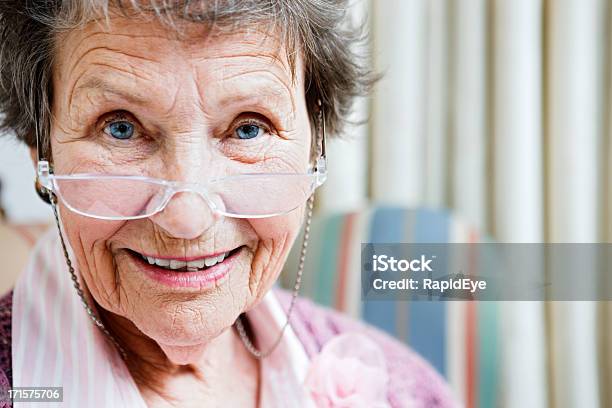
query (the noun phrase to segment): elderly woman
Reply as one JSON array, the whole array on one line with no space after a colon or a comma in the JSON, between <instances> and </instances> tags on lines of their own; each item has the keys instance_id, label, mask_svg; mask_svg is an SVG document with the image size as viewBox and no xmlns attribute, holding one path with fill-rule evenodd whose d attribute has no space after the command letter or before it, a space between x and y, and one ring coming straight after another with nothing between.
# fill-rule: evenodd
<instances>
[{"instance_id":1,"label":"elderly woman","mask_svg":"<svg viewBox=\"0 0 612 408\"><path fill-rule=\"evenodd\" d=\"M305 256L315 188L326 180L325 138L339 132L353 97L366 89L372 78L353 52L358 33L346 21L344 0L179 1L17 0L0 2L2 126L30 147L37 174L37 192L50 203L58 228L41 237L14 290L2 299L0 381L6 394L10 387L62 387L62 394L45 393L46 398L61 398L70 407L256 406L427 407L454 405L443 382L418 356L384 334L296 297ZM272 288L303 223L306 229L294 294ZM26 395L10 391L16 402Z\"/></svg>"}]
</instances>

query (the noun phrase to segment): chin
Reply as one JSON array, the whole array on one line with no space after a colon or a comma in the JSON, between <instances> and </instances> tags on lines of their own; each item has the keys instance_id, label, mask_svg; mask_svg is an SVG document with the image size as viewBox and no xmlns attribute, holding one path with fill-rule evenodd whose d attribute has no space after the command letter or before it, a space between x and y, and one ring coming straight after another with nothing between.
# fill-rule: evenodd
<instances>
[{"instance_id":1,"label":"chin","mask_svg":"<svg viewBox=\"0 0 612 408\"><path fill-rule=\"evenodd\" d=\"M227 289L217 292L215 296L205 295L199 296L189 299L184 298L173 300L164 299L149 307L143 308L142 319L131 319L146 336L167 347L178 347L189 348L208 343L219 335L226 329L232 326L239 315L244 309L244 302L236 303L235 292Z\"/></svg>"}]
</instances>

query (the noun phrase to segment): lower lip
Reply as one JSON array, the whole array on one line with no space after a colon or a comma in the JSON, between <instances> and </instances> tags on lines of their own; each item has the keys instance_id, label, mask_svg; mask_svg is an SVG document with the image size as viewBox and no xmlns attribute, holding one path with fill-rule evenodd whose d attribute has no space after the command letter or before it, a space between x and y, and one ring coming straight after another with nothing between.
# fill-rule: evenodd
<instances>
[{"instance_id":1,"label":"lower lip","mask_svg":"<svg viewBox=\"0 0 612 408\"><path fill-rule=\"evenodd\" d=\"M175 288L197 288L201 290L212 288L216 286L223 279L229 274L238 255L242 252L242 248L240 248L222 262L203 270L192 272L175 272L158 266L154 264L150 264L139 256L132 253L131 255L150 278L167 286Z\"/></svg>"}]
</instances>

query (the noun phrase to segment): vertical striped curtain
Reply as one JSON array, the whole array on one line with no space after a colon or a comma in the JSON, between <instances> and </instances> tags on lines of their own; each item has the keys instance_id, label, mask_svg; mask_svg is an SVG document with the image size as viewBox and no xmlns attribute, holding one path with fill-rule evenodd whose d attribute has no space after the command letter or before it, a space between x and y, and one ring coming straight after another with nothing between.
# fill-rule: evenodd
<instances>
[{"instance_id":1,"label":"vertical striped curtain","mask_svg":"<svg viewBox=\"0 0 612 408\"><path fill-rule=\"evenodd\" d=\"M363 0L354 2L353 13L357 21L366 17L372 38L371 49L373 67L384 75L370 99L359 100L355 110L355 119L369 118L368 124L352 126L341 139L329 143L330 178L318 199L318 211L352 210L370 203L398 204L409 207L424 206L449 209L499 242L612 242L612 28L611 0ZM612 374L612 306L606 303L586 302L499 302L501 388L500 405L508 407L612 407ZM450 370L450 381L460 397L465 397L461 373Z\"/></svg>"},{"instance_id":2,"label":"vertical striped curtain","mask_svg":"<svg viewBox=\"0 0 612 408\"><path fill-rule=\"evenodd\" d=\"M548 3L547 13L547 87L548 131L546 135L548 148L549 240L559 242L594 242L604 239L602 227L603 213L603 164L611 158L603 155L605 131L604 112L608 111L605 105L606 63L606 14L607 2L603 0L563 0ZM600 406L599 381L599 365L598 344L597 305L595 301L551 304L551 362L557 369L553 386L556 405L561 407Z\"/></svg>"}]
</instances>

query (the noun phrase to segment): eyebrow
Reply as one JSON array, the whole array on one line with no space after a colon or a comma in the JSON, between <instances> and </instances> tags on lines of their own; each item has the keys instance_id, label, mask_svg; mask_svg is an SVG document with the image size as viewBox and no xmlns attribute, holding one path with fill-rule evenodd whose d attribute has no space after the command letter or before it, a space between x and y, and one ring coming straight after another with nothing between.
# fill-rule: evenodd
<instances>
[{"instance_id":1,"label":"eyebrow","mask_svg":"<svg viewBox=\"0 0 612 408\"><path fill-rule=\"evenodd\" d=\"M260 82L256 82L254 86L252 81L246 80L247 86L243 85L236 87L237 91L230 92L228 95L221 96L218 101L218 105L222 107L230 106L238 101L264 101L271 97L274 98L279 98L284 101L289 102L292 110L296 111L296 103L295 98L289 86L275 75L278 80L266 81L262 87ZM235 76L228 78L223 79L227 81L233 81Z\"/></svg>"},{"instance_id":2,"label":"eyebrow","mask_svg":"<svg viewBox=\"0 0 612 408\"><path fill-rule=\"evenodd\" d=\"M74 100L75 96L84 91L93 90L98 90L104 93L109 93L124 99L133 104L146 105L150 102L148 99L130 92L126 92L114 86L110 83L99 77L89 77L84 83L79 85L73 92L71 96L71 104Z\"/></svg>"}]
</instances>

